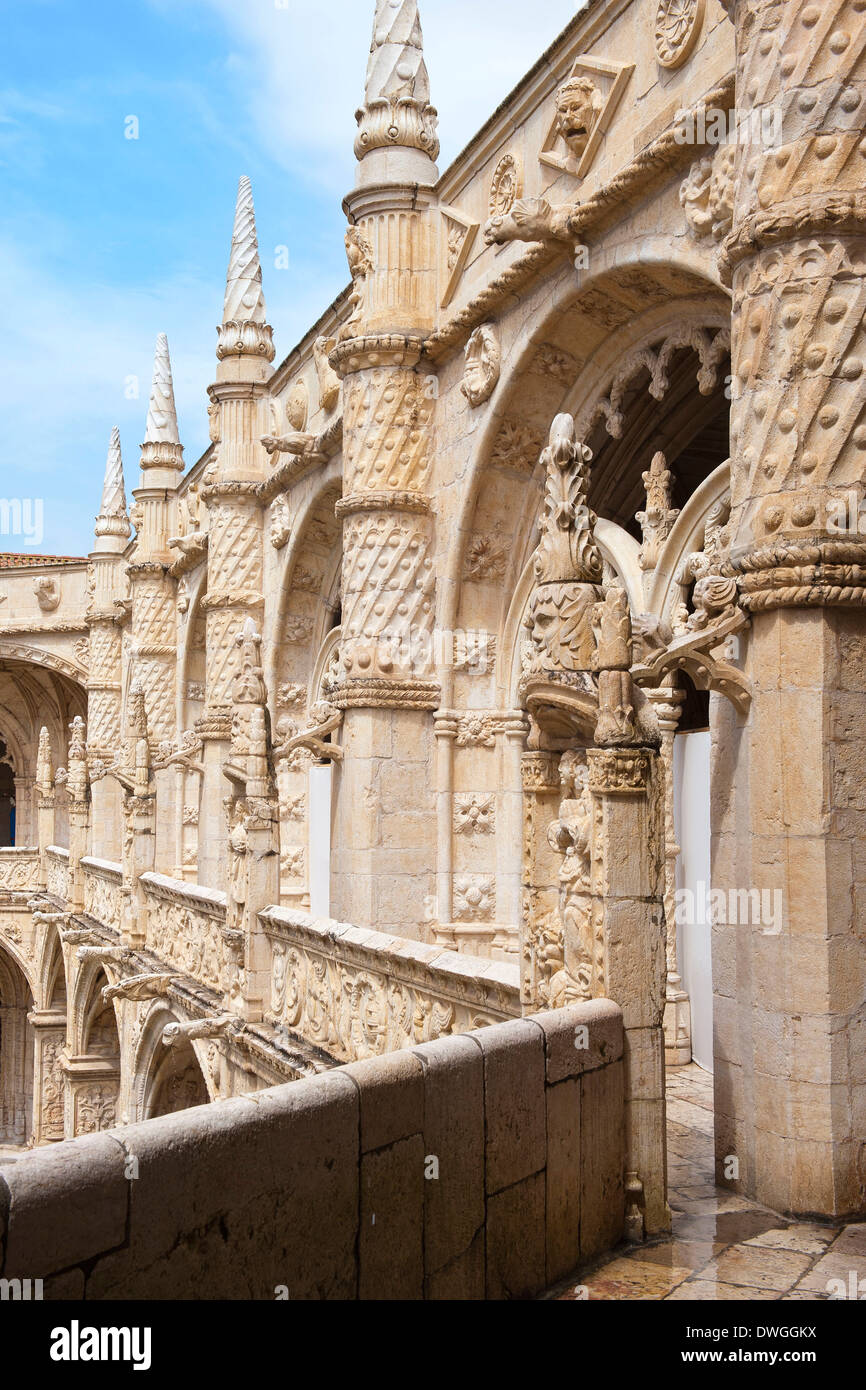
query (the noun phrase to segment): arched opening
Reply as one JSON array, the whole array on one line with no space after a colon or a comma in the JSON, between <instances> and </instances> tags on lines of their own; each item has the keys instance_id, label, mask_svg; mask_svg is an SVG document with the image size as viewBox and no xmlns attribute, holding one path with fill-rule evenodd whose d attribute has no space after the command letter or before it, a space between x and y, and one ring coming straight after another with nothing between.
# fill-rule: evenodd
<instances>
[{"instance_id":1,"label":"arched opening","mask_svg":"<svg viewBox=\"0 0 866 1390\"><path fill-rule=\"evenodd\" d=\"M152 1066L152 1073L146 1090L145 1118L153 1118L209 1103L209 1097L206 1083L191 1043L186 1039L169 1049L163 1047L155 1051Z\"/></svg>"},{"instance_id":2,"label":"arched opening","mask_svg":"<svg viewBox=\"0 0 866 1390\"><path fill-rule=\"evenodd\" d=\"M22 970L9 954L0 947L0 1145L26 1145L31 1135L33 1103L33 1033L27 1016L33 1005L32 993Z\"/></svg>"},{"instance_id":3,"label":"arched opening","mask_svg":"<svg viewBox=\"0 0 866 1390\"><path fill-rule=\"evenodd\" d=\"M103 970L98 968L89 975L81 992L86 1001L81 1013L80 1041L77 1055L70 1062L70 1081L73 1097L74 1131L76 1135L91 1133L111 1128L117 1122L117 1103L120 1074L120 1042L114 1005L104 1000L102 990L110 984Z\"/></svg>"},{"instance_id":4,"label":"arched opening","mask_svg":"<svg viewBox=\"0 0 866 1390\"><path fill-rule=\"evenodd\" d=\"M15 782L11 759L4 741L0 738L0 847L10 847L16 844L15 809Z\"/></svg>"},{"instance_id":5,"label":"arched opening","mask_svg":"<svg viewBox=\"0 0 866 1390\"><path fill-rule=\"evenodd\" d=\"M33 650L33 660L23 659L27 650L16 648L20 656L7 655L0 649L0 846L32 847L37 844L36 766L40 732L43 727L47 728L55 768L65 765L69 738L69 725L77 715L87 717L87 694L71 673L75 668L63 663L64 670L40 663L38 651ZM69 844L65 791L59 787L56 802L54 842L61 845Z\"/></svg>"}]
</instances>

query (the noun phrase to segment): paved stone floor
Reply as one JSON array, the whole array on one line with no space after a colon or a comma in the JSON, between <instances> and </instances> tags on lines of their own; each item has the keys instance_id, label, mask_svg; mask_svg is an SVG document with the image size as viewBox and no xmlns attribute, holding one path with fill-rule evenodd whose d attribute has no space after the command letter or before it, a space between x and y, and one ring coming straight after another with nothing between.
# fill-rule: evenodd
<instances>
[{"instance_id":1,"label":"paved stone floor","mask_svg":"<svg viewBox=\"0 0 866 1390\"><path fill-rule=\"evenodd\" d=\"M828 1300L828 1280L843 1279L847 1287L866 1278L866 1224L838 1227L794 1222L715 1185L713 1155L713 1077L694 1064L668 1072L668 1133L669 1199L673 1214L673 1235L655 1244L622 1247L543 1296L547 1299L572 1300L588 1296L590 1300ZM866 1297L866 1281L860 1293Z\"/></svg>"}]
</instances>

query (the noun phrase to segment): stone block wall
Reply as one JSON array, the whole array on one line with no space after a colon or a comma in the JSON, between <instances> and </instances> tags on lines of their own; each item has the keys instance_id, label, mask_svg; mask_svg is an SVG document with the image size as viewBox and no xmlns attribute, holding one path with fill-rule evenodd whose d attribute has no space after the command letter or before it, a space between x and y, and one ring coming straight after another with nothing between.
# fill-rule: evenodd
<instances>
[{"instance_id":1,"label":"stone block wall","mask_svg":"<svg viewBox=\"0 0 866 1390\"><path fill-rule=\"evenodd\" d=\"M623 1033L621 1011L609 1001L598 1000L426 1044L266 1091L36 1150L0 1169L0 1271L5 1278L42 1278L47 1299L500 1299L530 1297L622 1238L624 1219Z\"/></svg>"}]
</instances>

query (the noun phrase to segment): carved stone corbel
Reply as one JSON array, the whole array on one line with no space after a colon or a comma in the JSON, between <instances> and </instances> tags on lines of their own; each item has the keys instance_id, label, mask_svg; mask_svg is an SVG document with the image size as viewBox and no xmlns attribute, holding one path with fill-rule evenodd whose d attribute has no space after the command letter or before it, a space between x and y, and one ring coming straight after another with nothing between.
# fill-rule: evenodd
<instances>
[{"instance_id":1,"label":"carved stone corbel","mask_svg":"<svg viewBox=\"0 0 866 1390\"><path fill-rule=\"evenodd\" d=\"M310 708L309 715L313 722L309 728L291 735L273 750L276 759L288 758L296 749L305 749L321 761L341 761L343 757L343 749L337 744L324 742L326 737L337 732L343 723L344 711L327 702L323 701L315 704Z\"/></svg>"},{"instance_id":2,"label":"carved stone corbel","mask_svg":"<svg viewBox=\"0 0 866 1390\"><path fill-rule=\"evenodd\" d=\"M729 699L741 715L746 716L751 700L751 683L742 671L728 660L715 654L717 648L748 625L750 617L740 608L728 602L721 611L712 616L711 604L718 595L711 589L704 600L707 606L704 625L675 636L668 646L648 655L644 662L632 669L633 679L641 686L655 688L661 686L666 678L679 669L684 670L698 689L718 691ZM729 582L714 575L709 581L714 584Z\"/></svg>"}]
</instances>

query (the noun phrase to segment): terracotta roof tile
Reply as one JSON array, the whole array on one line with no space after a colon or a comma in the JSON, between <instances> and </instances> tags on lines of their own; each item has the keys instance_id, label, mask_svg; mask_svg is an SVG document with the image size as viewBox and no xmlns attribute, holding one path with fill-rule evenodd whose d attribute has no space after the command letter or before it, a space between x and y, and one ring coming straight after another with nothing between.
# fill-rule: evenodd
<instances>
[{"instance_id":1,"label":"terracotta roof tile","mask_svg":"<svg viewBox=\"0 0 866 1390\"><path fill-rule=\"evenodd\" d=\"M0 570L7 569L37 567L41 565L64 565L81 564L86 562L85 557L57 556L49 556L25 553L0 553Z\"/></svg>"}]
</instances>

